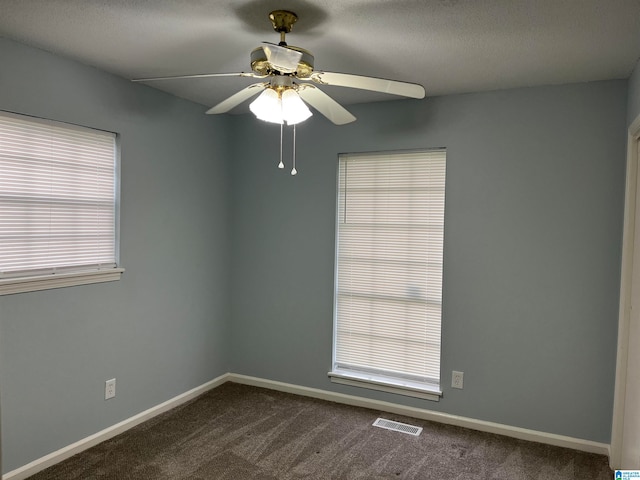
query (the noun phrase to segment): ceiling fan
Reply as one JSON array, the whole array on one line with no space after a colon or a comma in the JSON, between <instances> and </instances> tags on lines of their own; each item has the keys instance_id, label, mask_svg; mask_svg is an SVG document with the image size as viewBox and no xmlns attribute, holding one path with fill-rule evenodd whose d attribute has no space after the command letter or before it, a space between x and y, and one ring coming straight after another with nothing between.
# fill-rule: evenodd
<instances>
[{"instance_id":1,"label":"ceiling fan","mask_svg":"<svg viewBox=\"0 0 640 480\"><path fill-rule=\"evenodd\" d=\"M290 32L298 18L295 13L284 10L275 10L269 14L274 30L280 34L279 44L265 43L251 52L251 72L231 73L214 73L135 79L134 82L148 82L178 79L214 77L247 77L265 80L249 85L208 110L206 114L220 114L225 113L261 92L261 95L249 105L251 110L259 119L275 123L293 125L305 120L312 114L303 102L306 102L336 125L350 123L357 118L320 89L318 85L338 86L387 93L400 96L420 99L425 97L425 90L422 85L379 78L314 70L314 57L310 52L302 48L288 45L285 40L285 35Z\"/></svg>"}]
</instances>

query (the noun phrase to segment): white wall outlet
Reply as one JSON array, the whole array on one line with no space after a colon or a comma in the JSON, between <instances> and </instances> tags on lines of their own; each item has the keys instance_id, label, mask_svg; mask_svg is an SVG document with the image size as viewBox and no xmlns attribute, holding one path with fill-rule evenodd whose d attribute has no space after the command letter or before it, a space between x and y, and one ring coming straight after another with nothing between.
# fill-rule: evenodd
<instances>
[{"instance_id":1,"label":"white wall outlet","mask_svg":"<svg viewBox=\"0 0 640 480\"><path fill-rule=\"evenodd\" d=\"M114 377L113 379L107 380L105 383L105 400L115 397L116 393L116 380Z\"/></svg>"},{"instance_id":2,"label":"white wall outlet","mask_svg":"<svg viewBox=\"0 0 640 480\"><path fill-rule=\"evenodd\" d=\"M456 371L452 371L452 388L461 389L463 389L463 379L464 373L462 372Z\"/></svg>"}]
</instances>

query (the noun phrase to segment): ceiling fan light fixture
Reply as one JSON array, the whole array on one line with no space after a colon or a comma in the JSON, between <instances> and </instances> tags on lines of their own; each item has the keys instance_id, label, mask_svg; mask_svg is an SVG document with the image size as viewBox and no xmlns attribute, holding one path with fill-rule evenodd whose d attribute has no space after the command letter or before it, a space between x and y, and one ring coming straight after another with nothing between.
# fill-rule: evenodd
<instances>
[{"instance_id":1,"label":"ceiling fan light fixture","mask_svg":"<svg viewBox=\"0 0 640 480\"><path fill-rule=\"evenodd\" d=\"M302 122L312 116L312 112L310 110L300 97L294 88L283 88L279 94L278 90L272 87L267 87L250 105L250 111L259 119L271 123L282 124L286 121L287 125L293 125Z\"/></svg>"},{"instance_id":2,"label":"ceiling fan light fixture","mask_svg":"<svg viewBox=\"0 0 640 480\"><path fill-rule=\"evenodd\" d=\"M266 88L250 105L251 112L259 119L267 122L281 124L284 122L281 101L277 91L272 88Z\"/></svg>"},{"instance_id":3,"label":"ceiling fan light fixture","mask_svg":"<svg viewBox=\"0 0 640 480\"><path fill-rule=\"evenodd\" d=\"M292 125L303 122L310 117L312 113L295 90L293 88L289 89L286 89L281 93L282 113L284 119L288 125Z\"/></svg>"},{"instance_id":4,"label":"ceiling fan light fixture","mask_svg":"<svg viewBox=\"0 0 640 480\"><path fill-rule=\"evenodd\" d=\"M342 125L355 121L356 117L323 91L320 86L346 87L417 99L425 98L425 88L418 84L359 75L314 70L314 56L308 51L302 48L288 45L285 38L298 18L295 13L287 10L275 10L268 14L274 29L281 37L279 44L266 42L251 51L250 58L251 72L225 73L209 73L134 79L135 82L150 82L191 78L237 77L260 79L267 79L247 86L206 111L207 114L223 114L262 92L251 104L251 110L258 119L271 123L294 125L312 116L307 104L336 125Z\"/></svg>"}]
</instances>

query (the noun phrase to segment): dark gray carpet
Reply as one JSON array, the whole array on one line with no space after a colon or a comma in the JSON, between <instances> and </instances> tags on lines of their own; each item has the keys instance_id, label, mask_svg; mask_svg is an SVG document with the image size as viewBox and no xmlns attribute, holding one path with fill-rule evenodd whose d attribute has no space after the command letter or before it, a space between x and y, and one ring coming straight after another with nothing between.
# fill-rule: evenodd
<instances>
[{"instance_id":1,"label":"dark gray carpet","mask_svg":"<svg viewBox=\"0 0 640 480\"><path fill-rule=\"evenodd\" d=\"M470 480L475 479L508 480L611 480L613 476L605 457L470 430L243 385L227 383L191 401L33 476L31 480L115 479L156 480L276 480L299 479L319 480L338 479ZM417 437L370 426L378 416L424 427L422 434Z\"/></svg>"}]
</instances>

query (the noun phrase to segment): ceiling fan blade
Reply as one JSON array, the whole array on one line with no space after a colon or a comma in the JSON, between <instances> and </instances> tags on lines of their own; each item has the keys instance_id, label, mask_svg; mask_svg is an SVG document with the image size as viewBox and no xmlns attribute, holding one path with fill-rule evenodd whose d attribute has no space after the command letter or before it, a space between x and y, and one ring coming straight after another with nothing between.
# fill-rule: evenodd
<instances>
[{"instance_id":1,"label":"ceiling fan blade","mask_svg":"<svg viewBox=\"0 0 640 480\"><path fill-rule=\"evenodd\" d=\"M348 87L386 93L419 99L425 98L425 90L423 86L418 84L391 80L386 79L348 74L329 72L315 72L310 75L310 80L316 83L326 85Z\"/></svg>"},{"instance_id":2,"label":"ceiling fan blade","mask_svg":"<svg viewBox=\"0 0 640 480\"><path fill-rule=\"evenodd\" d=\"M220 77L241 77L260 78L264 78L266 75L259 75L252 72L244 73L246 72L241 72L237 73L213 73L201 74L183 75L173 76L159 77L149 78L133 79L132 82L146 82L166 80L185 79L197 78Z\"/></svg>"},{"instance_id":3,"label":"ceiling fan blade","mask_svg":"<svg viewBox=\"0 0 640 480\"><path fill-rule=\"evenodd\" d=\"M298 64L302 57L302 53L298 51L290 49L286 47L266 42L263 42L263 46L262 48L265 53L268 62L277 70L282 73L292 73L296 71L298 67Z\"/></svg>"},{"instance_id":4,"label":"ceiling fan blade","mask_svg":"<svg viewBox=\"0 0 640 480\"><path fill-rule=\"evenodd\" d=\"M264 90L268 85L268 83L257 83L248 86L206 111L206 114L220 114L225 113L241 103Z\"/></svg>"},{"instance_id":5,"label":"ceiling fan blade","mask_svg":"<svg viewBox=\"0 0 640 480\"><path fill-rule=\"evenodd\" d=\"M298 86L298 93L302 99L308 103L332 122L337 125L341 125L355 121L356 117L325 93L318 88L311 84L303 84Z\"/></svg>"}]
</instances>

